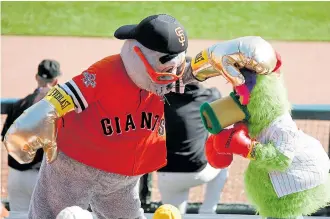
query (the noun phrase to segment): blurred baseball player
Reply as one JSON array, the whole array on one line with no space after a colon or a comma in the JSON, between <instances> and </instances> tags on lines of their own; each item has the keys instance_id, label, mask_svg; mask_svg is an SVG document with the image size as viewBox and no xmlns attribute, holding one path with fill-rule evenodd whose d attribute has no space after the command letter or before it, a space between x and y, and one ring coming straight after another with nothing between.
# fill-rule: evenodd
<instances>
[{"instance_id":1,"label":"blurred baseball player","mask_svg":"<svg viewBox=\"0 0 330 219\"><path fill-rule=\"evenodd\" d=\"M10 211L28 211L33 190L37 181L39 171L43 156L43 152L42 148L36 151L36 155L30 163L25 164L21 164L15 160L12 156L8 155L8 165L9 169L8 178L8 192ZM10 105L7 110L7 116L1 133L2 141L9 128L13 123L24 111L44 97L51 88L57 84L59 76L62 75L59 62L51 59L44 59L39 63L35 77L37 83L37 87L34 92L19 100Z\"/></svg>"},{"instance_id":2,"label":"blurred baseball player","mask_svg":"<svg viewBox=\"0 0 330 219\"><path fill-rule=\"evenodd\" d=\"M166 95L167 103L165 106L166 132L167 156L168 162L166 166L157 171L159 188L163 204L171 204L177 207L182 214L186 213L190 188L205 184L206 186L203 203L198 211L202 214L214 214L220 199L220 195L227 179L228 175L228 168L220 169L214 168L207 162L204 148L208 138L208 131L204 128L200 114L200 106L205 102L212 102L222 97L221 94L215 87L209 88L204 87L201 83L192 83L185 86L184 93L182 94L172 92Z\"/></svg>"}]
</instances>

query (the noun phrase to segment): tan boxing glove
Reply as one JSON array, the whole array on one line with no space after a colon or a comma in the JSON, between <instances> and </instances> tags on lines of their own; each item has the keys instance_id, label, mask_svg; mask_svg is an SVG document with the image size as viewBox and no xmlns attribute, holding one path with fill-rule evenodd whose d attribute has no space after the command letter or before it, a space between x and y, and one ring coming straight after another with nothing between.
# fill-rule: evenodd
<instances>
[{"instance_id":1,"label":"tan boxing glove","mask_svg":"<svg viewBox=\"0 0 330 219\"><path fill-rule=\"evenodd\" d=\"M38 149L42 148L44 149L46 158L49 163L55 160L58 152L57 149L56 136L57 132L56 127L56 120L75 108L72 98L58 85L49 91L44 98L24 111L22 115L16 119L7 132L4 139L4 144L9 154L20 163L23 164L32 162Z\"/></svg>"},{"instance_id":2,"label":"tan boxing glove","mask_svg":"<svg viewBox=\"0 0 330 219\"><path fill-rule=\"evenodd\" d=\"M249 114L246 106L242 105L239 100L239 97L232 92L229 96L216 100L210 103L206 102L201 105L200 110L202 121L205 127L210 133L214 134L218 134L224 129L238 122L250 119L249 118Z\"/></svg>"}]
</instances>

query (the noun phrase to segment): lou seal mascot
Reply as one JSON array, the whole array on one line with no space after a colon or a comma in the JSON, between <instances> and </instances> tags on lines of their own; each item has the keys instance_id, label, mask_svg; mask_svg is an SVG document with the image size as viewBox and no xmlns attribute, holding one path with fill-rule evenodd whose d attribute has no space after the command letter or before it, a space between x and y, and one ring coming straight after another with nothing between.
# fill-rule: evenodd
<instances>
[{"instance_id":1,"label":"lou seal mascot","mask_svg":"<svg viewBox=\"0 0 330 219\"><path fill-rule=\"evenodd\" d=\"M38 148L44 148L45 154L38 181L33 194L28 215L29 219L49 218L54 219L60 212L68 207L76 206L86 210L89 203L93 211L99 219L116 219L120 218L139 219L145 218L139 198L138 182L141 175L154 171L166 165L165 123L164 118L164 94L174 90L178 92L187 84L197 80L205 80L216 75L198 74L198 70L194 71L186 54L188 46L188 38L184 27L172 16L161 14L147 17L137 25L128 25L120 27L114 34L117 39L125 40L120 53L105 58L95 63L71 80L50 90L46 97L28 109L15 121L6 134L4 143L10 155L21 163L28 163L32 161Z\"/></svg>"},{"instance_id":2,"label":"lou seal mascot","mask_svg":"<svg viewBox=\"0 0 330 219\"><path fill-rule=\"evenodd\" d=\"M297 127L290 114L291 108L283 81L283 75L280 71L281 60L278 54L275 61L270 54L276 54L273 48L266 44L258 44L253 52L254 59L250 60L245 58L246 47L252 38L244 37L233 41L231 49L231 55L227 56L219 52L216 58L220 64L222 60L229 60L230 68L217 65L219 71L234 86L234 91L228 98L214 102L210 104L205 103L201 108L201 112L206 127L212 134L212 141L207 146L206 152L210 163L217 167L222 168L232 162L218 164L220 155L232 156L236 154L251 160L245 173L245 184L247 197L255 206L261 216L269 218L301 218L305 215L309 215L330 203L330 181L329 172L330 164L328 156L319 141L303 132ZM256 62L256 59L262 59L273 64L266 66L261 63ZM228 103L232 104L230 109L234 109L234 116L232 111L228 111ZM235 125L230 128L225 128L232 124ZM217 46L221 47L221 43Z\"/></svg>"},{"instance_id":3,"label":"lou seal mascot","mask_svg":"<svg viewBox=\"0 0 330 219\"><path fill-rule=\"evenodd\" d=\"M99 219L110 219L127 218L131 219L146 218L140 205L138 190L138 181L141 175L154 171L166 165L165 126L163 117L164 111L164 105L163 96L178 86L182 86L183 82L195 79L191 74L190 67L186 68L186 52L188 45L188 38L184 27L172 16L162 14L148 17L143 20L137 25L129 25L123 26L116 30L115 37L124 41L120 54L111 55L95 63L71 80L52 89L45 98L24 112L9 129L4 142L9 153L21 163L28 163L34 158L37 148L43 148L45 152L45 157L40 170L40 176L33 194L28 215L30 219L48 218L53 219L66 207L76 206L86 210L89 203L93 211Z\"/></svg>"}]
</instances>

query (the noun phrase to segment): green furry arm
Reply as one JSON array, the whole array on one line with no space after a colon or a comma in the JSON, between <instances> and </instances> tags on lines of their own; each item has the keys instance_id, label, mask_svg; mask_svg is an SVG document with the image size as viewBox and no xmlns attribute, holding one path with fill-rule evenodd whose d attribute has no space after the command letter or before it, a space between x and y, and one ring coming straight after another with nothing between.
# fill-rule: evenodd
<instances>
[{"instance_id":1,"label":"green furry arm","mask_svg":"<svg viewBox=\"0 0 330 219\"><path fill-rule=\"evenodd\" d=\"M268 171L272 171L275 170L280 171L284 171L288 168L292 161L292 160L287 157L280 152L274 147L273 143L269 142L271 143L266 144L262 144L260 143L256 144L254 150L255 159L256 160L252 161L257 167L265 169Z\"/></svg>"}]
</instances>

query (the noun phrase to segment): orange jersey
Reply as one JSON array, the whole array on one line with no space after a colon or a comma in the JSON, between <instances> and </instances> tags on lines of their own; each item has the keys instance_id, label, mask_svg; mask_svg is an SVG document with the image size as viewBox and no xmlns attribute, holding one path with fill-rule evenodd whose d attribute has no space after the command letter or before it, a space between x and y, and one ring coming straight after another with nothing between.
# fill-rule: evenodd
<instances>
[{"instance_id":1,"label":"orange jersey","mask_svg":"<svg viewBox=\"0 0 330 219\"><path fill-rule=\"evenodd\" d=\"M59 129L57 141L59 149L70 157L84 164L109 172L132 176L154 171L166 165L165 123L164 118L164 103L160 97L154 94L141 89L134 84L127 74L122 61L120 55L114 55L103 59L94 64L81 74L61 86L74 100L76 112L71 112L65 115L59 122Z\"/></svg>"}]
</instances>

